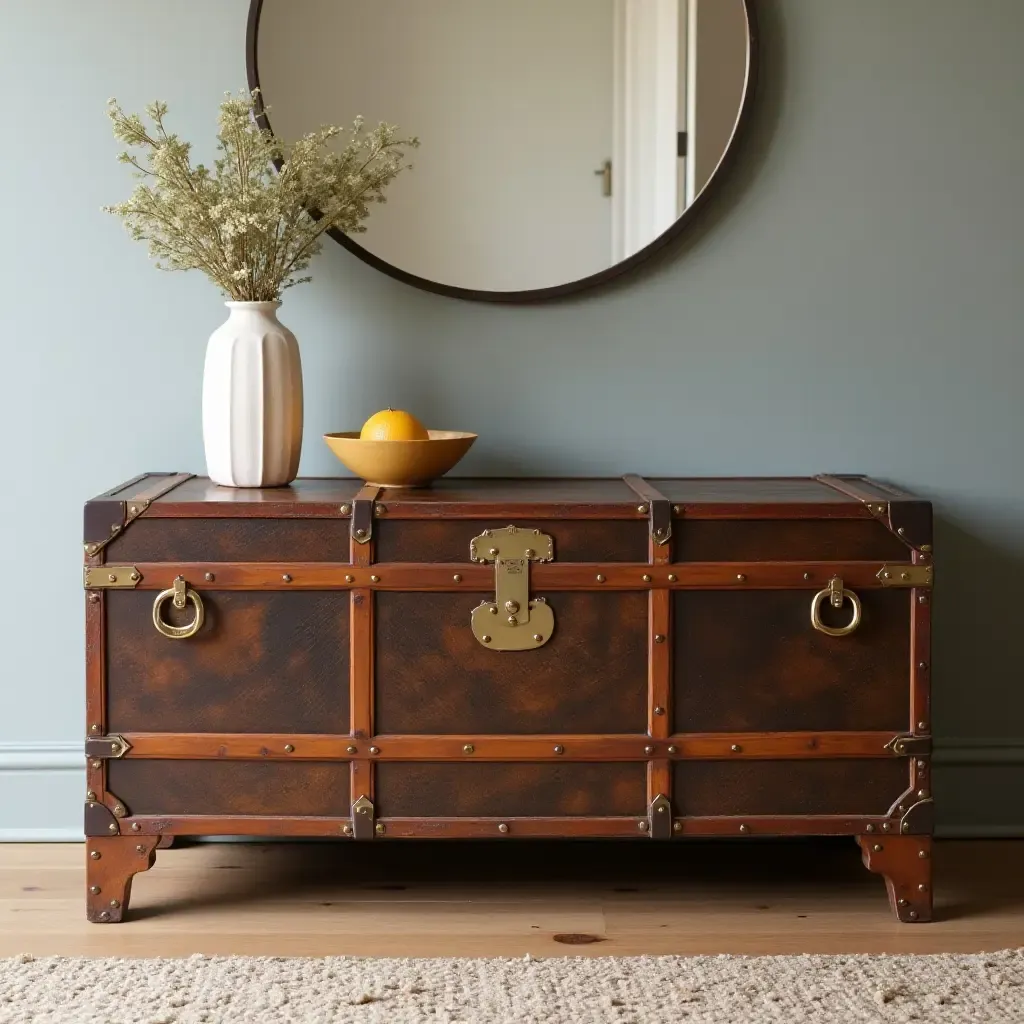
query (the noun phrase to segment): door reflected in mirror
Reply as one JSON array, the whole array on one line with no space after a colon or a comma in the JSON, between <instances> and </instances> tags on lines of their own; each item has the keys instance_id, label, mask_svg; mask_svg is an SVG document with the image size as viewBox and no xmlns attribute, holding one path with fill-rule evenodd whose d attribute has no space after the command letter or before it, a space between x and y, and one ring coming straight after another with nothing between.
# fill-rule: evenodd
<instances>
[{"instance_id":1,"label":"door reflected in mirror","mask_svg":"<svg viewBox=\"0 0 1024 1024\"><path fill-rule=\"evenodd\" d=\"M479 293L496 298L600 281L613 269L637 262L653 244L678 231L692 205L715 177L749 99L753 38L746 0L307 0L254 0L250 82L261 89L272 129L288 142L326 123L347 124L359 113L371 124L384 120L422 141L412 160L414 169L391 185L387 203L373 209L365 231L347 246L389 272L435 290Z\"/></svg>"}]
</instances>

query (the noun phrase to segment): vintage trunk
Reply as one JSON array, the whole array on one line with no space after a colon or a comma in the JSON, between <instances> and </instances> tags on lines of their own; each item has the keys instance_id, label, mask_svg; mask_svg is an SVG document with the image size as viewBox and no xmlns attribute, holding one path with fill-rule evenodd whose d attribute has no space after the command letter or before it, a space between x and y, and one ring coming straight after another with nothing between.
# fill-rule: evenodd
<instances>
[{"instance_id":1,"label":"vintage trunk","mask_svg":"<svg viewBox=\"0 0 1024 1024\"><path fill-rule=\"evenodd\" d=\"M929 644L932 547L930 504L863 477L765 479L443 480L430 490L383 490L352 480L301 480L286 489L233 490L184 474L146 474L86 504L88 918L120 921L134 874L151 866L158 842L174 835L336 836L376 842L413 837L600 837L676 841L690 836L851 835L859 841L868 867L884 875L898 919L923 922L931 917Z\"/></svg>"}]
</instances>

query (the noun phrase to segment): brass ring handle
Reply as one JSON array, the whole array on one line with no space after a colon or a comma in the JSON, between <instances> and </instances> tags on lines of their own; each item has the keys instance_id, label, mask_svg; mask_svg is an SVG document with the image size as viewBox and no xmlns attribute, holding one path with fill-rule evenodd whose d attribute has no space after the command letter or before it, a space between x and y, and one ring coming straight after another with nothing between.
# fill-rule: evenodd
<instances>
[{"instance_id":1,"label":"brass ring handle","mask_svg":"<svg viewBox=\"0 0 1024 1024\"><path fill-rule=\"evenodd\" d=\"M187 586L184 577L179 575L175 580L172 588L160 592L155 599L152 614L154 626L161 635L172 639L184 639L195 635L203 625L205 613L203 603L198 593ZM164 621L161 613L163 605L168 600L173 600L174 606L180 609L185 607L187 601L191 601L195 610L195 616L192 622L184 626L172 626Z\"/></svg>"},{"instance_id":2,"label":"brass ring handle","mask_svg":"<svg viewBox=\"0 0 1024 1024\"><path fill-rule=\"evenodd\" d=\"M815 594L811 603L811 623L814 629L833 637L849 635L859 627L862 617L862 608L860 600L854 592L844 588L842 579L834 576L829 582L829 586ZM821 604L828 599L834 608L841 608L845 600L849 600L852 606L853 614L848 624L841 627L830 627L823 622L820 615Z\"/></svg>"}]
</instances>

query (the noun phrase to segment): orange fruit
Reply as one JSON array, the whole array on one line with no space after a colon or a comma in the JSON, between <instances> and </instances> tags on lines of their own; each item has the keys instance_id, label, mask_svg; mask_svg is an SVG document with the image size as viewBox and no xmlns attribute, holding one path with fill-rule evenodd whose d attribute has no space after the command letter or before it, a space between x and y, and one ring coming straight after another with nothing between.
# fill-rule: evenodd
<instances>
[{"instance_id":1,"label":"orange fruit","mask_svg":"<svg viewBox=\"0 0 1024 1024\"><path fill-rule=\"evenodd\" d=\"M404 411L389 409L376 413L366 420L360 432L360 440L388 440L395 441L426 440L430 438L428 432L415 417Z\"/></svg>"}]
</instances>

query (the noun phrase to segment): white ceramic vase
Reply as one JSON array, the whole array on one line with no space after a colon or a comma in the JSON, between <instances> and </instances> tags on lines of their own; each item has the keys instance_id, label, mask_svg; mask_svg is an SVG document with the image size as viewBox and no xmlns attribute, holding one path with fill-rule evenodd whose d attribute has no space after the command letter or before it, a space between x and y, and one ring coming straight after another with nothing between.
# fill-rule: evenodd
<instances>
[{"instance_id":1,"label":"white ceramic vase","mask_svg":"<svg viewBox=\"0 0 1024 1024\"><path fill-rule=\"evenodd\" d=\"M203 385L203 432L208 474L216 484L235 487L274 487L288 484L297 476L303 429L303 395L300 356L296 337L276 319L280 301L248 302L228 301L229 319L211 335L207 348Z\"/></svg>"}]
</instances>

